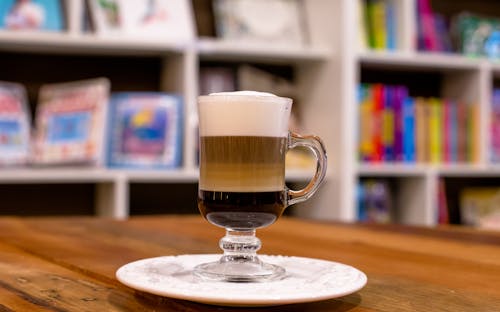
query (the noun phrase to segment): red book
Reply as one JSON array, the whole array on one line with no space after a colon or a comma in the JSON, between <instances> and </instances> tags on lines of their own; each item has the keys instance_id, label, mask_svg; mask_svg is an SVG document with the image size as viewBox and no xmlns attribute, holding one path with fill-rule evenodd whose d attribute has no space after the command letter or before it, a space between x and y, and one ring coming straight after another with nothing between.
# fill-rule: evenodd
<instances>
[{"instance_id":1,"label":"red book","mask_svg":"<svg viewBox=\"0 0 500 312\"><path fill-rule=\"evenodd\" d=\"M374 152L372 160L375 162L381 162L383 159L384 149L383 151L382 136L382 127L384 103L385 98L384 93L384 86L381 84L374 84L372 91L374 104L373 117L373 122L372 137L374 149Z\"/></svg>"}]
</instances>

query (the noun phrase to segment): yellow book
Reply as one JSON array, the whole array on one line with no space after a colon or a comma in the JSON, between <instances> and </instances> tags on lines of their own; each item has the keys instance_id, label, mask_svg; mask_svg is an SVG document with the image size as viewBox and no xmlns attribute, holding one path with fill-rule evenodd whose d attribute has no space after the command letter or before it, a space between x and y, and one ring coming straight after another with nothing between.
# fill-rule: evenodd
<instances>
[{"instance_id":1,"label":"yellow book","mask_svg":"<svg viewBox=\"0 0 500 312\"><path fill-rule=\"evenodd\" d=\"M374 146L372 138L373 134L372 133L374 118L374 104L372 94L371 85L359 85L358 93L360 91L359 102L360 100L359 111L359 148L360 160L365 161L370 161L374 154Z\"/></svg>"},{"instance_id":2,"label":"yellow book","mask_svg":"<svg viewBox=\"0 0 500 312\"><path fill-rule=\"evenodd\" d=\"M415 99L415 130L416 136L415 141L416 157L416 161L420 163L428 161L428 132L427 109L427 105L424 99L419 97Z\"/></svg>"},{"instance_id":3,"label":"yellow book","mask_svg":"<svg viewBox=\"0 0 500 312\"><path fill-rule=\"evenodd\" d=\"M429 112L429 161L432 163L440 163L442 158L442 122L441 113L442 103L440 99L432 98L428 100Z\"/></svg>"},{"instance_id":4,"label":"yellow book","mask_svg":"<svg viewBox=\"0 0 500 312\"><path fill-rule=\"evenodd\" d=\"M369 0L367 8L368 12L369 19L370 35L370 47L379 50L386 49L387 45L387 40L386 17L386 8L387 4L385 0Z\"/></svg>"}]
</instances>

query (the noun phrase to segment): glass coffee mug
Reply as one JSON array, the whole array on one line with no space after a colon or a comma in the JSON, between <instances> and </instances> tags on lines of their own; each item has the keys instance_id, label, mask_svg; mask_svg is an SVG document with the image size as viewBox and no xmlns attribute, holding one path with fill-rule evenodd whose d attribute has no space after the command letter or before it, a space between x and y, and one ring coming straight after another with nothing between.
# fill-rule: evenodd
<instances>
[{"instance_id":1,"label":"glass coffee mug","mask_svg":"<svg viewBox=\"0 0 500 312\"><path fill-rule=\"evenodd\" d=\"M320 139L315 136L301 136L287 130L292 104L292 99L276 96L271 94L248 91L218 93L198 97L200 148L200 170L198 204L199 211L210 223L226 229L226 236L221 239L219 244L224 253L219 261L197 265L193 273L204 280L248 282L278 280L285 276L284 268L271 264L263 263L256 254L262 243L255 235L256 229L268 226L275 222L288 206L308 199L317 190L325 175L327 163L326 152ZM296 191L287 188L285 184L285 155L287 150L298 146L302 146L310 149L318 160L315 175L304 189Z\"/></svg>"}]
</instances>

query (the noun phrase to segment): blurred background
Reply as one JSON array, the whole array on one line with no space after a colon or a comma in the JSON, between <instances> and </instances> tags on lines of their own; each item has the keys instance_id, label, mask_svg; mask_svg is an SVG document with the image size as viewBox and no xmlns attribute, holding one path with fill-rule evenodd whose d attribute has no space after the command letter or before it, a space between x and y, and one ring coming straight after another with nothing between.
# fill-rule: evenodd
<instances>
[{"instance_id":1,"label":"blurred background","mask_svg":"<svg viewBox=\"0 0 500 312\"><path fill-rule=\"evenodd\" d=\"M0 215L93 215L120 218L143 214L197 213L198 145L196 96L214 92L240 90L266 91L294 99L290 128L298 133L319 135L325 142L330 160L325 183L311 201L288 209L286 213L305 218L357 222L395 223L434 226L449 224L500 229L500 64L500 2L492 0L174 0L2 0L0 10ZM305 186L316 166L307 150L294 150L287 155L287 183L294 188Z\"/></svg>"}]
</instances>

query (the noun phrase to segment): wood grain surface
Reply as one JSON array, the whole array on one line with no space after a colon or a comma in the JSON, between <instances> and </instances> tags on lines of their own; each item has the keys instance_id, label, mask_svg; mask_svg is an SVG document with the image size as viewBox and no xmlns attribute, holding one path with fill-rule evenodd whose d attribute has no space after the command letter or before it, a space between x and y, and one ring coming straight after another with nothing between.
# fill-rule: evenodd
<instances>
[{"instance_id":1,"label":"wood grain surface","mask_svg":"<svg viewBox=\"0 0 500 312\"><path fill-rule=\"evenodd\" d=\"M116 270L124 264L140 259L160 256L199 253L219 253L218 241L224 234L223 230L207 223L201 216L151 216L132 218L126 221L85 217L17 218L7 217L0 218L0 311L232 311L236 308L220 307L161 297L135 291L119 283L115 277ZM318 258L350 264L368 275L368 283L361 291L341 298L318 302L262 308L235 309L239 311L494 311L500 311L500 233L453 227L435 229L400 226L359 225L308 221L284 217L275 224L256 233L263 243L262 254L277 254Z\"/></svg>"}]
</instances>

